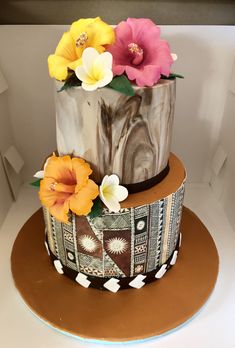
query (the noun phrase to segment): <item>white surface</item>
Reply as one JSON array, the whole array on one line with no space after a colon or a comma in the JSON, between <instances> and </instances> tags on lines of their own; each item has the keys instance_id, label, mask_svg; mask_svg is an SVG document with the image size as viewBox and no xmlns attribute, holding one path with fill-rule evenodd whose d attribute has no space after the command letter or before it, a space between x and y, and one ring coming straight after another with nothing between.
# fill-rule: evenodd
<instances>
[{"instance_id":1,"label":"white surface","mask_svg":"<svg viewBox=\"0 0 235 348\"><path fill-rule=\"evenodd\" d=\"M235 233L231 228L219 204L216 200L210 187L205 184L201 185L187 185L185 205L192 209L201 219L209 229L217 245L220 257L220 270L218 280L214 292L204 308L191 322L169 335L143 343L130 344L129 347L157 348L180 348L184 347L197 348L231 348L235 346L235 279L234 275L235 265L234 251L235 247ZM0 232L0 347L9 348L48 348L86 348L104 347L102 344L86 343L64 335L52 329L38 319L28 310L14 286L10 270L10 256L12 245L19 230L24 223L39 206L36 189L26 186L21 191L18 201L13 204Z\"/></svg>"},{"instance_id":2,"label":"white surface","mask_svg":"<svg viewBox=\"0 0 235 348\"><path fill-rule=\"evenodd\" d=\"M217 176L220 172L228 156L221 145L219 145L212 160L212 166L213 174L215 174Z\"/></svg>"},{"instance_id":3,"label":"white surface","mask_svg":"<svg viewBox=\"0 0 235 348\"><path fill-rule=\"evenodd\" d=\"M15 201L16 199L18 194L21 186L22 185L21 174L22 169L24 165L24 162L22 158L17 150L14 145L11 145L3 155L2 154L3 163L10 188L14 198Z\"/></svg>"},{"instance_id":4,"label":"white surface","mask_svg":"<svg viewBox=\"0 0 235 348\"><path fill-rule=\"evenodd\" d=\"M162 37L168 40L171 46L171 51L178 54L178 59L174 64L172 70L185 76L184 80L177 79L177 96L173 143L173 151L181 157L185 164L188 171L188 177L191 182L209 182L210 172L209 164L217 145L218 135L222 120L227 88L230 80L234 57L235 35L235 27L213 26L162 26ZM49 78L47 68L47 56L53 52L63 32L67 30L68 26L31 25L13 26L5 25L0 27L0 40L1 44L0 57L0 65L9 86L9 101L10 115L15 143L26 163L24 170L24 179L29 180L40 167L45 157L56 149L55 122L55 116L53 96L53 80Z\"/></svg>"},{"instance_id":5,"label":"white surface","mask_svg":"<svg viewBox=\"0 0 235 348\"><path fill-rule=\"evenodd\" d=\"M24 162L22 158L15 147L11 145L3 155L3 156L9 163L16 173L19 174L24 164Z\"/></svg>"},{"instance_id":6,"label":"white surface","mask_svg":"<svg viewBox=\"0 0 235 348\"><path fill-rule=\"evenodd\" d=\"M221 147L225 152L227 157L226 161L220 171L217 175L214 174L211 181L212 187L217 197L221 203L234 229L235 229L235 186L234 182L235 174L235 136L234 138L235 120L234 114L235 108L235 91L232 87L232 84L227 91L226 101L224 110L222 127L217 141L219 147ZM231 81L233 84L233 88L235 85L235 60L234 62L233 72L231 75Z\"/></svg>"},{"instance_id":7,"label":"white surface","mask_svg":"<svg viewBox=\"0 0 235 348\"><path fill-rule=\"evenodd\" d=\"M8 184L7 178L4 167L3 163L2 156L7 149L13 142L13 138L11 126L10 121L8 103L8 91L0 94L0 227L2 223L13 200L9 185Z\"/></svg>"}]
</instances>

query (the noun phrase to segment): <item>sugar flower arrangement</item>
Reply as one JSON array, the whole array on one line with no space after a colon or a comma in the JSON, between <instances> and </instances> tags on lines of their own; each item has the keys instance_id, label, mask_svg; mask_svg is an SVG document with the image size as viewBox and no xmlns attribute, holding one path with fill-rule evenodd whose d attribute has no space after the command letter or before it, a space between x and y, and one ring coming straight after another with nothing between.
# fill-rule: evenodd
<instances>
[{"instance_id":1,"label":"sugar flower arrangement","mask_svg":"<svg viewBox=\"0 0 235 348\"><path fill-rule=\"evenodd\" d=\"M168 43L160 38L160 28L149 19L141 18L129 18L125 21L121 22L114 28L98 18L94 18L80 19L72 24L69 31L64 33L56 49L55 53L49 56L48 61L49 73L51 77L64 82L64 84L61 90L75 86L79 86L88 91L93 91L104 86L112 88L128 95L135 95L131 82L141 87L152 86L158 82L161 78L169 78L182 77L181 75L171 74L170 69L173 62L177 57L176 55L171 53Z\"/></svg>"},{"instance_id":2,"label":"sugar flower arrangement","mask_svg":"<svg viewBox=\"0 0 235 348\"><path fill-rule=\"evenodd\" d=\"M54 153L53 156L49 157L45 163L43 170L39 171L34 175L38 180L32 184L39 187L39 197L43 206L49 210L50 214L60 221L65 223L69 223L69 213L70 211L78 215L90 215L91 218L98 216L102 213L102 202L108 208L110 212L117 212L121 209L120 202L127 198L128 192L126 188L120 185L118 176L114 174L105 176L99 186L92 180L88 177L92 174L92 170L87 162L80 158L65 156L57 157Z\"/></svg>"}]
</instances>

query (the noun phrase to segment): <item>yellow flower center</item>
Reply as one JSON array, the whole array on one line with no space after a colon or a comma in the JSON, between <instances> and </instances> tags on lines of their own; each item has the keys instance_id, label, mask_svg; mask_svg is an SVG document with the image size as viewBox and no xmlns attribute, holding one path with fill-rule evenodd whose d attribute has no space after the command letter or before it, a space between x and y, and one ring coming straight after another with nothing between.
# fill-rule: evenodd
<instances>
[{"instance_id":1,"label":"yellow flower center","mask_svg":"<svg viewBox=\"0 0 235 348\"><path fill-rule=\"evenodd\" d=\"M83 46L86 42L88 40L88 36L86 32L82 32L84 33L81 33L78 37L76 41L76 46L77 48Z\"/></svg>"}]
</instances>

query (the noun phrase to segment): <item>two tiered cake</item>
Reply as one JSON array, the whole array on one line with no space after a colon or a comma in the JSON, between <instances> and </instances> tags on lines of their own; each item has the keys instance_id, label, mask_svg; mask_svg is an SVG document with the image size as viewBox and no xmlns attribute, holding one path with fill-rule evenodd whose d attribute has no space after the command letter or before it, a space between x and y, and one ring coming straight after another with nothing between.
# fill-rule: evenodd
<instances>
[{"instance_id":1,"label":"two tiered cake","mask_svg":"<svg viewBox=\"0 0 235 348\"><path fill-rule=\"evenodd\" d=\"M149 19L137 19L131 18L118 24L115 29L105 23L99 17L75 21L68 32L64 34L54 54L48 57L50 76L56 79L56 111L57 145L58 155L54 154L48 158L44 166L44 170L37 173L41 181L39 194L44 210L46 230L46 245L53 264L58 272L67 276L80 285L115 292L124 288L140 289L146 284L162 277L169 268L175 264L181 239L180 226L184 192L185 172L183 165L175 155L170 154L175 98L175 75L170 73L170 67L177 55L172 55L166 41L160 39L160 29Z\"/></svg>"}]
</instances>

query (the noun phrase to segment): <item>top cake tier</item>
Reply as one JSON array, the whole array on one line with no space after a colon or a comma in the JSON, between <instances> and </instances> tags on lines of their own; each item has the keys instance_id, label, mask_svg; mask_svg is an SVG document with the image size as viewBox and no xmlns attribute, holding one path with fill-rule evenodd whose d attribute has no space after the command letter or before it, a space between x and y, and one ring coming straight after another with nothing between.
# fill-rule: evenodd
<instances>
[{"instance_id":1,"label":"top cake tier","mask_svg":"<svg viewBox=\"0 0 235 348\"><path fill-rule=\"evenodd\" d=\"M168 162L171 144L175 99L175 80L161 80L153 87L142 87L134 86L135 96L129 97L109 88L98 89L92 93L79 87L70 88L58 93L63 83L56 81L56 109L57 148L60 155L68 154L81 157L91 164L93 171L93 179L99 184L105 175L114 173L118 175L122 184L136 184L154 178L166 168Z\"/></svg>"}]
</instances>

